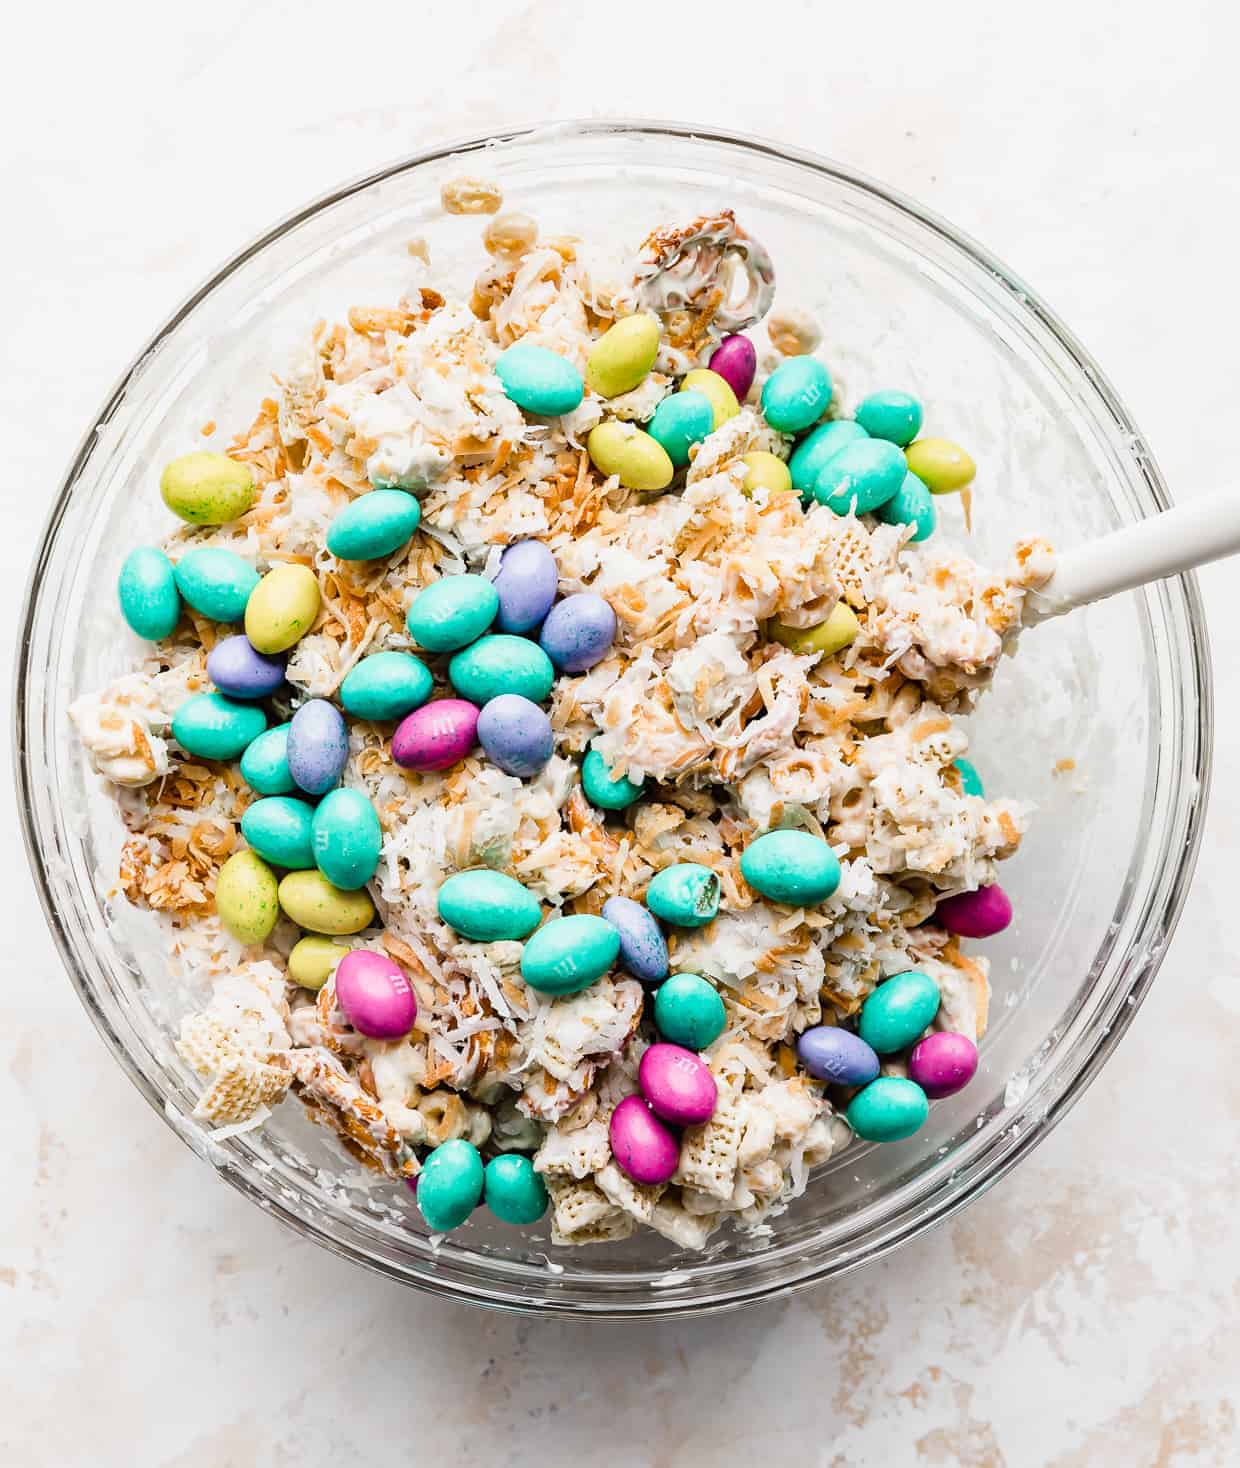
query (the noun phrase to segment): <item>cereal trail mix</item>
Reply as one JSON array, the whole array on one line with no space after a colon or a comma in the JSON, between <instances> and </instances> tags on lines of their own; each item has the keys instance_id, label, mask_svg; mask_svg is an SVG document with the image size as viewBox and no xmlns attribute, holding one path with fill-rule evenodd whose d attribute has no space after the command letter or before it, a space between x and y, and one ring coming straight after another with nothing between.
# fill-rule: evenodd
<instances>
[{"instance_id":1,"label":"cereal trail mix","mask_svg":"<svg viewBox=\"0 0 1240 1468\"><path fill-rule=\"evenodd\" d=\"M1011 921L995 867L1019 846L1029 808L985 793L955 716L968 711L1019 626L1025 593L1050 577L1050 548L1025 541L999 575L934 542L935 498L971 484L973 460L948 439L921 435L923 405L903 391L874 391L842 418L816 323L791 308L768 317L763 352L748 336L775 298L771 259L728 212L652 233L618 277L595 268L582 241L546 238L487 181L460 179L443 190L449 212L486 214L484 265L468 302L444 297L417 250L406 296L317 326L226 453L192 450L163 469L161 494L180 527L127 557L117 588L125 620L149 644L132 671L72 710L93 769L112 783L127 831L118 883L126 899L159 915L177 968L208 987L210 1003L183 1022L178 1049L205 1083L196 1114L214 1126L258 1126L290 1090L362 1165L409 1184L432 1231L461 1226L481 1200L506 1223L533 1225L550 1206L555 1244L605 1243L646 1227L697 1250L725 1220L752 1230L805 1190L810 1168L850 1142L904 1139L974 1074L988 1006L987 961L961 949Z\"/></svg>"}]
</instances>

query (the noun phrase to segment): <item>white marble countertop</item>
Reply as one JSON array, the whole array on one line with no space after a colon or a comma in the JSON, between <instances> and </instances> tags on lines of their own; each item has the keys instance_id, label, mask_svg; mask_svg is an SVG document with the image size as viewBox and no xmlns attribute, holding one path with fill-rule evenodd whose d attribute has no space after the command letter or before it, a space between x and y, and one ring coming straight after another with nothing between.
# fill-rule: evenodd
<instances>
[{"instance_id":1,"label":"white marble countertop","mask_svg":"<svg viewBox=\"0 0 1240 1468\"><path fill-rule=\"evenodd\" d=\"M1234 567L1203 575L1219 676L1219 761L1199 875L1160 978L1118 1054L1073 1114L1025 1165L963 1215L886 1263L795 1299L711 1323L601 1329L502 1317L418 1297L300 1242L219 1183L152 1114L113 1064L69 990L32 896L6 784L0 991L17 1020L1 1032L0 1350L6 1365L0 1460L17 1468L326 1464L375 1458L411 1462L686 1464L788 1459L843 1468L915 1464L1075 1468L1228 1464L1240 1460L1240 1236L1233 1203L1240 1183L1240 959L1227 935L1240 816L1236 737L1240 596ZM1150 26L1122 7L1046 0L1034 16L990 3L826 7L784 0L743 12L632 1L619 11L562 0L353 5L222 0L192 8L127 0L114 7L25 6L0 95L7 216L0 243L5 342L0 414L6 459L0 593L10 627L48 500L82 429L132 352L171 307L233 247L326 186L432 141L529 119L607 113L678 117L767 135L831 154L918 197L983 241L1039 287L1101 360L1142 425L1177 495L1235 482L1236 22L1224 1L1185 0Z\"/></svg>"}]
</instances>

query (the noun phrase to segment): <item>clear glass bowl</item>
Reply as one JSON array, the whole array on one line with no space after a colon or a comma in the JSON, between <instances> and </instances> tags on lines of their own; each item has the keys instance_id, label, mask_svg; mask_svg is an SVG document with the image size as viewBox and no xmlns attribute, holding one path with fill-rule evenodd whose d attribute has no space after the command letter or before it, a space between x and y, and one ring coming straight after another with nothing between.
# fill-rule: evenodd
<instances>
[{"instance_id":1,"label":"clear glass bowl","mask_svg":"<svg viewBox=\"0 0 1240 1468\"><path fill-rule=\"evenodd\" d=\"M109 901L121 836L116 813L84 768L66 712L71 699L121 671L134 646L115 609L114 581L123 554L168 519L155 491L160 462L192 445L204 420L239 427L269 387L269 369L316 318L396 296L408 274L407 241L424 235L436 264L465 287L478 264L481 221L442 214L439 185L462 171L500 178L509 204L535 214L545 231L636 241L654 224L731 206L775 256L779 303L807 307L826 328L825 356L849 393L895 384L926 397L931 427L967 444L982 467L970 533L951 503L944 530L982 557L1003 557L1017 533L1039 530L1062 548L1166 506L1166 489L1130 418L1080 344L1002 264L923 209L830 162L751 140L651 124L585 123L539 129L420 155L332 194L270 231L227 263L142 350L90 428L61 488L33 571L22 635L17 704L18 783L25 835L45 909L79 995L127 1074L186 1141L257 1204L337 1253L429 1291L489 1305L601 1317L701 1313L789 1291L876 1258L959 1208L1017 1164L1078 1098L1123 1033L1159 965L1191 875L1204 808L1212 731L1208 648L1195 584L1179 579L1030 631L975 715L974 756L992 787L1039 803L1034 830L1004 875L1019 921L985 949L994 959L992 1021L977 1079L905 1144L853 1148L818 1171L806 1192L762 1239L722 1232L703 1255L683 1254L651 1234L609 1248L553 1249L542 1234L476 1221L432 1249L404 1189L372 1184L287 1102L260 1134L210 1140L189 1117L197 1086L170 1043L191 995L170 991L149 918Z\"/></svg>"}]
</instances>

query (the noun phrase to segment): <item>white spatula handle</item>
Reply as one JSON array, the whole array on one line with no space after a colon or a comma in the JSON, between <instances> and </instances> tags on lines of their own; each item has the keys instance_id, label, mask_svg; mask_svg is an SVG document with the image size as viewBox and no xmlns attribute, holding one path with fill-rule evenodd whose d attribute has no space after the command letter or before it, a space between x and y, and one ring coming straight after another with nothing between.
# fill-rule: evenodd
<instances>
[{"instance_id":1,"label":"white spatula handle","mask_svg":"<svg viewBox=\"0 0 1240 1468\"><path fill-rule=\"evenodd\" d=\"M1180 573L1240 551L1240 488L1202 496L1064 553L1049 584L1026 598L1025 623L1038 622L1123 591Z\"/></svg>"}]
</instances>

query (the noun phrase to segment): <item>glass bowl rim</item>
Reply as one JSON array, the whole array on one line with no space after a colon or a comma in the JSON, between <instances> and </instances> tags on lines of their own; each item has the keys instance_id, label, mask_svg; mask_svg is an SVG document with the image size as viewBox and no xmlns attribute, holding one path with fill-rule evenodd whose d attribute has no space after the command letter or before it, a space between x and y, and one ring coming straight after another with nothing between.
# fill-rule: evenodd
<instances>
[{"instance_id":1,"label":"glass bowl rim","mask_svg":"<svg viewBox=\"0 0 1240 1468\"><path fill-rule=\"evenodd\" d=\"M278 221L229 257L188 296L132 358L79 443L45 522L28 580L20 622L14 685L14 770L23 840L46 921L77 996L130 1081L185 1144L201 1154L159 1090L118 1034L77 964L72 940L58 912L31 792L38 775L31 694L33 632L46 565L76 485L92 456L100 431L111 419L144 362L214 290L268 246L339 202L411 170L504 145L617 136L713 145L779 164L791 164L860 191L927 229L983 270L1055 341L1114 428L1135 443L1144 439L1105 375L1075 335L1021 278L971 237L915 201L860 172L818 154L752 135L663 120L611 117L526 124L452 141L405 156L332 189ZM289 1227L343 1258L427 1293L511 1311L606 1319L682 1317L722 1311L786 1295L879 1259L951 1216L992 1186L1045 1138L1084 1093L1123 1036L1152 983L1183 907L1197 858L1208 798L1213 738L1213 696L1207 631L1197 579L1188 574L1152 592L1162 603L1164 625L1171 620L1173 598L1187 625L1189 665L1177 671L1195 698L1181 697L1178 713L1196 712L1194 763L1178 771L1172 810L1182 815L1178 864L1159 908L1144 914L1145 947L1130 946L1122 971L1127 988L1114 990L1119 1005L1077 1058L1066 1083L1046 1108L997 1155L984 1159L966 1186L903 1204L896 1222L839 1257L808 1256L804 1266L768 1281L706 1297L623 1300L603 1291L595 1301L522 1297L519 1287L500 1295L428 1270L404 1270L309 1222L237 1167L215 1165L219 1175ZM1153 507L1165 508L1171 503L1166 484L1152 456L1131 455Z\"/></svg>"}]
</instances>

